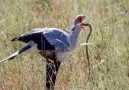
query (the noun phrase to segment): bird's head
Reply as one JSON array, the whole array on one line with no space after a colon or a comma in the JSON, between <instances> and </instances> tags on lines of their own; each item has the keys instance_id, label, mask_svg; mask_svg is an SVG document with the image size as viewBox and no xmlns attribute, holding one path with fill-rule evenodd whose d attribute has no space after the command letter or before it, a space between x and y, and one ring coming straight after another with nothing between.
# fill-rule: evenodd
<instances>
[{"instance_id":1,"label":"bird's head","mask_svg":"<svg viewBox=\"0 0 129 90\"><path fill-rule=\"evenodd\" d=\"M81 14L77 16L76 17L74 21L74 25L76 25L82 23L82 20L87 16L85 16Z\"/></svg>"},{"instance_id":2,"label":"bird's head","mask_svg":"<svg viewBox=\"0 0 129 90\"><path fill-rule=\"evenodd\" d=\"M76 17L74 21L74 25L77 29L78 27L78 30L84 30L84 25L82 23L83 19L87 16L85 16L81 14L77 16Z\"/></svg>"}]
</instances>

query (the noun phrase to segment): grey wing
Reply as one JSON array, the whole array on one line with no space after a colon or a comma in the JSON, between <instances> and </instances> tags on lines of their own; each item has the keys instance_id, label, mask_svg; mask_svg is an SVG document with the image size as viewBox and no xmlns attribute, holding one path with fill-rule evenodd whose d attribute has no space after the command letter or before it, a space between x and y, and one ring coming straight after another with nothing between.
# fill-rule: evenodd
<instances>
[{"instance_id":1,"label":"grey wing","mask_svg":"<svg viewBox=\"0 0 129 90\"><path fill-rule=\"evenodd\" d=\"M70 51L70 42L68 38L64 36L63 35L60 39L56 39L55 48L57 51L60 51L65 52L63 51L68 52Z\"/></svg>"},{"instance_id":2,"label":"grey wing","mask_svg":"<svg viewBox=\"0 0 129 90\"><path fill-rule=\"evenodd\" d=\"M70 43L70 39L69 34L64 31L63 31L59 29L52 29L54 30L49 30L43 33L46 38L50 44L55 46L55 50L58 51L65 52L69 52L70 50L70 45L71 47Z\"/></svg>"}]
</instances>

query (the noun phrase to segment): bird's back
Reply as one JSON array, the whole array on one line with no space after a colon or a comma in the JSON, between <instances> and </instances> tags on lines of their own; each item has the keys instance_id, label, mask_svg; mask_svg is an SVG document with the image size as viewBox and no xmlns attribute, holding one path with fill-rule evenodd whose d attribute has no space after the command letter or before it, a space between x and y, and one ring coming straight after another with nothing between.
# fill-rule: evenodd
<instances>
[{"instance_id":1,"label":"bird's back","mask_svg":"<svg viewBox=\"0 0 129 90\"><path fill-rule=\"evenodd\" d=\"M29 32L27 32L11 40L12 41L18 41L16 40L21 41L27 43L32 40L33 41L38 44L37 47L38 45L38 49L43 50L48 50L63 51L61 52L65 51L69 51L70 43L70 39L69 35L70 35L69 33L64 31L60 29L54 28L36 28Z\"/></svg>"},{"instance_id":2,"label":"bird's back","mask_svg":"<svg viewBox=\"0 0 129 90\"><path fill-rule=\"evenodd\" d=\"M30 41L34 41L37 45L37 48L40 50L54 50L55 49L54 46L49 43L46 39L43 34L43 30L45 29L41 29L37 28L38 29L34 29L34 30L30 32L26 32L26 33L19 36L11 40L12 41L21 41L27 43Z\"/></svg>"}]
</instances>

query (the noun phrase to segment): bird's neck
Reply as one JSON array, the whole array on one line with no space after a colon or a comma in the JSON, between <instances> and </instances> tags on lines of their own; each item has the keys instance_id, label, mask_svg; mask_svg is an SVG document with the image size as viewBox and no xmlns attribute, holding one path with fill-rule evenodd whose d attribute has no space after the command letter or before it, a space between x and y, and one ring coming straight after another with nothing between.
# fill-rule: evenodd
<instances>
[{"instance_id":1,"label":"bird's neck","mask_svg":"<svg viewBox=\"0 0 129 90\"><path fill-rule=\"evenodd\" d=\"M71 30L70 40L71 44L71 48L69 49L74 50L76 48L78 40L78 37L80 33L80 30L73 30L72 32Z\"/></svg>"}]
</instances>

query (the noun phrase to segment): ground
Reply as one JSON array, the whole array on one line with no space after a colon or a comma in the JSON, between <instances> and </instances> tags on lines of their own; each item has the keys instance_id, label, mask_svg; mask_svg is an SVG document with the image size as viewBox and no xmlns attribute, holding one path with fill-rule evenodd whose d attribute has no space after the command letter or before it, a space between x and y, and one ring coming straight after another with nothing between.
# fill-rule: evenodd
<instances>
[{"instance_id":1,"label":"ground","mask_svg":"<svg viewBox=\"0 0 129 90\"><path fill-rule=\"evenodd\" d=\"M73 21L75 17L79 14L86 15L86 19L83 21L91 24L93 28L92 36L90 38L89 42L92 43L89 47L89 51L92 70L93 79L90 80L91 83L89 83L85 86L87 75L88 70L87 66L87 62L85 54L85 46L80 46L80 44L85 42L86 36L89 30L88 28L80 34L78 46L71 56L65 59L61 66L58 74L57 79L55 90L115 90L129 90L129 0L1 0L0 7L0 60L10 55L17 50L24 46L24 43L18 42L10 42L11 39L21 34L34 28L53 27L64 29L67 31L70 31L73 25ZM30 55L23 53L13 60L8 62L0 63L0 90L45 90L45 60L38 54L34 55Z\"/></svg>"}]
</instances>

